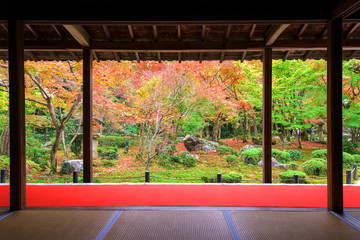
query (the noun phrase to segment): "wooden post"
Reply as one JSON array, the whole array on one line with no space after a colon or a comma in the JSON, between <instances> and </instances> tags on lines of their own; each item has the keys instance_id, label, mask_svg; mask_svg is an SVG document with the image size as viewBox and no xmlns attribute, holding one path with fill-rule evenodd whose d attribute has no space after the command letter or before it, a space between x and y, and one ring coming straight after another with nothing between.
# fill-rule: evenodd
<instances>
[{"instance_id":1,"label":"wooden post","mask_svg":"<svg viewBox=\"0 0 360 240\"><path fill-rule=\"evenodd\" d=\"M263 183L272 183L272 164L271 153L272 143L271 145L272 139L272 48L265 48L263 58Z\"/></svg>"},{"instance_id":2,"label":"wooden post","mask_svg":"<svg viewBox=\"0 0 360 240\"><path fill-rule=\"evenodd\" d=\"M93 163L93 154L92 133L92 118L93 114L92 107L93 109L92 100L92 57L93 55L91 49L83 49L83 157L84 183L91 183L93 179L93 169L92 165Z\"/></svg>"},{"instance_id":3,"label":"wooden post","mask_svg":"<svg viewBox=\"0 0 360 240\"><path fill-rule=\"evenodd\" d=\"M328 31L327 68L327 184L328 206L328 210L340 213L343 212L343 171L342 160L343 156L342 151L342 20L340 19L329 20L327 27Z\"/></svg>"},{"instance_id":4,"label":"wooden post","mask_svg":"<svg viewBox=\"0 0 360 240\"><path fill-rule=\"evenodd\" d=\"M8 23L9 61L9 83L10 91L9 95L10 115L10 197L10 211L25 209L26 205L26 150L25 121L25 93L24 70L24 50L23 29L23 25L22 21L14 20L9 20Z\"/></svg>"}]
</instances>

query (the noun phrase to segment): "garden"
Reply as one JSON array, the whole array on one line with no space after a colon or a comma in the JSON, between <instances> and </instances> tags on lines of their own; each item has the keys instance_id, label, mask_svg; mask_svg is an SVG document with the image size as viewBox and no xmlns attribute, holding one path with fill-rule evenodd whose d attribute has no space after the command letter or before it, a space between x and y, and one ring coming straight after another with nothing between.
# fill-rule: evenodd
<instances>
[{"instance_id":1,"label":"garden","mask_svg":"<svg viewBox=\"0 0 360 240\"><path fill-rule=\"evenodd\" d=\"M260 61L242 62L233 61L217 62L161 62L127 62L103 61L94 63L93 78L93 171L94 183L143 182L146 170L150 173L150 182L183 183L213 183L217 181L217 174L222 173L222 183L262 183L262 65ZM82 62L41 62L27 61L25 65L26 93L26 133L27 181L34 183L56 183L73 182L73 171L79 171L81 182L82 158ZM322 60L288 61L273 60L273 146L272 150L273 182L278 183L293 183L294 174L298 175L301 183L326 184L327 161L326 142L326 62ZM360 107L358 98L359 90L360 62L356 60L343 61L343 168L352 170L354 164L360 163L358 144L360 140ZM0 63L0 168L9 171L8 81L7 62Z\"/></svg>"}]
</instances>

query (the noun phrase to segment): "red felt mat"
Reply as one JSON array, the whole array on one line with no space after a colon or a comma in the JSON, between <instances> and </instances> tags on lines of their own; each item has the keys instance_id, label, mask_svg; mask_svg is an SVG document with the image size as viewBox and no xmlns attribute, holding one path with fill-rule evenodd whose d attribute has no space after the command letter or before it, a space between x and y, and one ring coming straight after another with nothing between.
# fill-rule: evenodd
<instances>
[{"instance_id":1,"label":"red felt mat","mask_svg":"<svg viewBox=\"0 0 360 240\"><path fill-rule=\"evenodd\" d=\"M327 208L326 185L290 185L274 184L270 185L262 184L165 184L51 184L27 184L27 206L32 207L38 206L47 207L82 206L228 206L251 207L304 207ZM344 186L344 207L349 208L360 208L360 186ZM4 207L9 206L9 184L0 184L0 207Z\"/></svg>"}]
</instances>

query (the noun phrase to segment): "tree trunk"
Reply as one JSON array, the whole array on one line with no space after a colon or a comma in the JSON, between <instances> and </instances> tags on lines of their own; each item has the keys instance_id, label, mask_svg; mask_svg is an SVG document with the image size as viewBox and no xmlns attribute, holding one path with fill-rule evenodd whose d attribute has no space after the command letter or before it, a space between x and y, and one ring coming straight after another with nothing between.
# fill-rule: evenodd
<instances>
[{"instance_id":1,"label":"tree trunk","mask_svg":"<svg viewBox=\"0 0 360 240\"><path fill-rule=\"evenodd\" d=\"M208 125L206 126L205 127L206 139L210 139L210 128L209 130L210 126Z\"/></svg>"},{"instance_id":2,"label":"tree trunk","mask_svg":"<svg viewBox=\"0 0 360 240\"><path fill-rule=\"evenodd\" d=\"M258 138L259 134L258 133L257 125L256 116L255 114L253 115L252 116L254 129L254 133L256 138Z\"/></svg>"},{"instance_id":3,"label":"tree trunk","mask_svg":"<svg viewBox=\"0 0 360 240\"><path fill-rule=\"evenodd\" d=\"M56 135L54 145L52 146L50 158L50 168L52 173L56 173L57 171L57 161L56 156L58 149L60 145L61 137L64 130L64 128L58 128L60 129L56 131Z\"/></svg>"},{"instance_id":4,"label":"tree trunk","mask_svg":"<svg viewBox=\"0 0 360 240\"><path fill-rule=\"evenodd\" d=\"M251 141L252 138L251 137L251 127L249 121L249 117L247 117L246 122L246 127L248 131L248 137Z\"/></svg>"},{"instance_id":5,"label":"tree trunk","mask_svg":"<svg viewBox=\"0 0 360 240\"><path fill-rule=\"evenodd\" d=\"M213 131L212 137L212 141L217 142L219 133L219 129L221 126L221 122L223 114L224 113L220 112L217 117Z\"/></svg>"},{"instance_id":6,"label":"tree trunk","mask_svg":"<svg viewBox=\"0 0 360 240\"><path fill-rule=\"evenodd\" d=\"M0 138L0 155L5 155L9 156L9 128L7 127L6 126L2 132L1 131Z\"/></svg>"},{"instance_id":7,"label":"tree trunk","mask_svg":"<svg viewBox=\"0 0 360 240\"><path fill-rule=\"evenodd\" d=\"M247 143L248 141L247 142L246 131L247 131L246 126L246 120L247 122L246 113L244 109L244 119L245 120L241 121L242 129L242 137L243 143Z\"/></svg>"}]
</instances>

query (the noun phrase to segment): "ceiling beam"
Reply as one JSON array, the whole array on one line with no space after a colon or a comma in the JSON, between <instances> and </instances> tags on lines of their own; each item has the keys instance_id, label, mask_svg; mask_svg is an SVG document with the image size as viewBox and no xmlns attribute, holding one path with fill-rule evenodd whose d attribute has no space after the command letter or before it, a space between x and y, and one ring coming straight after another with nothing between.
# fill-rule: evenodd
<instances>
[{"instance_id":1,"label":"ceiling beam","mask_svg":"<svg viewBox=\"0 0 360 240\"><path fill-rule=\"evenodd\" d=\"M230 36L231 30L232 25L230 24L228 25L227 25L224 37L224 41L228 41Z\"/></svg>"},{"instance_id":2,"label":"ceiling beam","mask_svg":"<svg viewBox=\"0 0 360 240\"><path fill-rule=\"evenodd\" d=\"M128 25L128 28L131 40L134 41L135 41L135 37L134 32L132 26L133 25Z\"/></svg>"},{"instance_id":3,"label":"ceiling beam","mask_svg":"<svg viewBox=\"0 0 360 240\"><path fill-rule=\"evenodd\" d=\"M202 25L202 29L201 40L204 41L205 41L206 35L206 25Z\"/></svg>"},{"instance_id":4,"label":"ceiling beam","mask_svg":"<svg viewBox=\"0 0 360 240\"><path fill-rule=\"evenodd\" d=\"M332 13L332 18L335 19L340 18L342 19L348 17L352 14L360 9L360 0L338 0L334 6Z\"/></svg>"},{"instance_id":5,"label":"ceiling beam","mask_svg":"<svg viewBox=\"0 0 360 240\"><path fill-rule=\"evenodd\" d=\"M25 24L25 25L35 37L37 39L39 39L39 36L29 24Z\"/></svg>"},{"instance_id":6,"label":"ceiling beam","mask_svg":"<svg viewBox=\"0 0 360 240\"><path fill-rule=\"evenodd\" d=\"M286 28L290 26L290 24L282 24L280 25L274 25L270 28L265 37L265 45L267 46L271 46L285 30Z\"/></svg>"},{"instance_id":7,"label":"ceiling beam","mask_svg":"<svg viewBox=\"0 0 360 240\"><path fill-rule=\"evenodd\" d=\"M158 34L156 25L151 26L153 27L153 32L155 42L156 41L158 41Z\"/></svg>"},{"instance_id":8,"label":"ceiling beam","mask_svg":"<svg viewBox=\"0 0 360 240\"><path fill-rule=\"evenodd\" d=\"M303 24L297 35L297 39L300 39L308 26L308 24Z\"/></svg>"},{"instance_id":9,"label":"ceiling beam","mask_svg":"<svg viewBox=\"0 0 360 240\"><path fill-rule=\"evenodd\" d=\"M357 29L360 24L360 23L354 23L346 34L345 37L345 39L349 38L350 35Z\"/></svg>"},{"instance_id":10,"label":"ceiling beam","mask_svg":"<svg viewBox=\"0 0 360 240\"><path fill-rule=\"evenodd\" d=\"M108 26L104 25L102 25L102 27L104 31L106 38L107 36L108 41L111 41L111 37L110 32Z\"/></svg>"},{"instance_id":11,"label":"ceiling beam","mask_svg":"<svg viewBox=\"0 0 360 240\"><path fill-rule=\"evenodd\" d=\"M118 52L113 52L113 53L115 57L116 61L120 62L121 60Z\"/></svg>"},{"instance_id":12,"label":"ceiling beam","mask_svg":"<svg viewBox=\"0 0 360 240\"><path fill-rule=\"evenodd\" d=\"M89 47L90 45L90 37L89 35L84 28L80 25L63 25L65 28L82 47Z\"/></svg>"},{"instance_id":13,"label":"ceiling beam","mask_svg":"<svg viewBox=\"0 0 360 240\"><path fill-rule=\"evenodd\" d=\"M140 56L138 52L135 52L135 56L138 63L140 63Z\"/></svg>"},{"instance_id":14,"label":"ceiling beam","mask_svg":"<svg viewBox=\"0 0 360 240\"><path fill-rule=\"evenodd\" d=\"M51 25L59 37L59 38L63 40L63 38L64 38L62 34L56 25Z\"/></svg>"},{"instance_id":15,"label":"ceiling beam","mask_svg":"<svg viewBox=\"0 0 360 240\"><path fill-rule=\"evenodd\" d=\"M250 30L249 33L248 39L250 42L253 37L255 31L256 25L255 23L254 25L252 25Z\"/></svg>"},{"instance_id":16,"label":"ceiling beam","mask_svg":"<svg viewBox=\"0 0 360 240\"><path fill-rule=\"evenodd\" d=\"M178 41L181 41L182 38L181 33L181 25L177 25Z\"/></svg>"}]
</instances>

